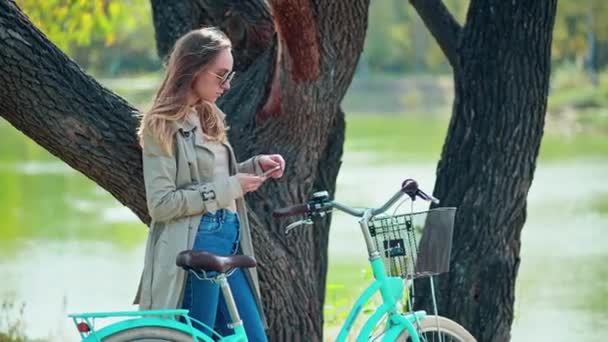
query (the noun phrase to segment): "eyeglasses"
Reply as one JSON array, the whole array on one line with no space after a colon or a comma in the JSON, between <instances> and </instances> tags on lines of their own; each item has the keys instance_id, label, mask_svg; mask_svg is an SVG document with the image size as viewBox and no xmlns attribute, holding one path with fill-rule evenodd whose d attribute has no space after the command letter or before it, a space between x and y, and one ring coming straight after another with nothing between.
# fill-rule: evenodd
<instances>
[{"instance_id":1,"label":"eyeglasses","mask_svg":"<svg viewBox=\"0 0 608 342\"><path fill-rule=\"evenodd\" d=\"M235 74L235 71L231 71L227 72L223 75L220 75L210 71L207 72L213 75L220 80L220 85L223 85L230 82L233 78Z\"/></svg>"}]
</instances>

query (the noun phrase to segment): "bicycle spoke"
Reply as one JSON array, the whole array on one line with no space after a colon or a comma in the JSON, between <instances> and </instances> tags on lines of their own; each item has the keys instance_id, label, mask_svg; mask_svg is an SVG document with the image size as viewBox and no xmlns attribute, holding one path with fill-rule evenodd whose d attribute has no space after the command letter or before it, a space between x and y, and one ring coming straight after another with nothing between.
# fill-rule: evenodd
<instances>
[{"instance_id":1,"label":"bicycle spoke","mask_svg":"<svg viewBox=\"0 0 608 342\"><path fill-rule=\"evenodd\" d=\"M420 334L420 340L423 342L459 342L462 340L452 337L454 336L441 332L434 331L432 332L425 332Z\"/></svg>"},{"instance_id":2,"label":"bicycle spoke","mask_svg":"<svg viewBox=\"0 0 608 342\"><path fill-rule=\"evenodd\" d=\"M381 341L386 331L386 326L387 316L385 315L375 326L369 339L370 342Z\"/></svg>"}]
</instances>

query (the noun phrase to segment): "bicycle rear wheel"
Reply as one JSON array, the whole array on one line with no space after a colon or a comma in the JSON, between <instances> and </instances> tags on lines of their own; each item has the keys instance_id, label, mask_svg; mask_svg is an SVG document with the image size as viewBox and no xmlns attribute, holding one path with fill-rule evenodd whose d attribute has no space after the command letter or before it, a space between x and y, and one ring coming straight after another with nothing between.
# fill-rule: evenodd
<instances>
[{"instance_id":1,"label":"bicycle rear wheel","mask_svg":"<svg viewBox=\"0 0 608 342\"><path fill-rule=\"evenodd\" d=\"M476 340L467 330L457 323L449 319L439 316L426 316L425 318L419 321L418 331L419 337L421 342L475 342ZM408 332L405 331L395 340L401 342L408 342L412 340Z\"/></svg>"},{"instance_id":2,"label":"bicycle rear wheel","mask_svg":"<svg viewBox=\"0 0 608 342\"><path fill-rule=\"evenodd\" d=\"M137 327L130 329L121 331L107 337L102 340L104 342L128 342L132 341L143 342L164 342L168 341L175 342L193 342L193 336L180 331L165 327Z\"/></svg>"}]
</instances>

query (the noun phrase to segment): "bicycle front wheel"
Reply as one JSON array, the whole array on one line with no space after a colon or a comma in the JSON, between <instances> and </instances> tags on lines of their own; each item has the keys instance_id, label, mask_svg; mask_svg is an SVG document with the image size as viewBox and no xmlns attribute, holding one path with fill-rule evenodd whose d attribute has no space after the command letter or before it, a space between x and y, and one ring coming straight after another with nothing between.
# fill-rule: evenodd
<instances>
[{"instance_id":1,"label":"bicycle front wheel","mask_svg":"<svg viewBox=\"0 0 608 342\"><path fill-rule=\"evenodd\" d=\"M103 339L102 342L128 342L132 341L143 342L164 342L168 341L175 342L192 342L193 339L192 335L173 329L165 327L138 327L121 331L111 335Z\"/></svg>"},{"instance_id":2,"label":"bicycle front wheel","mask_svg":"<svg viewBox=\"0 0 608 342\"><path fill-rule=\"evenodd\" d=\"M433 342L437 341L446 342L475 342L476 340L467 330L457 323L444 317L438 316L426 316L425 318L419 321L419 326L415 322L414 324L417 328L419 336L420 342ZM413 340L406 329L395 341L404 342L408 342Z\"/></svg>"}]
</instances>

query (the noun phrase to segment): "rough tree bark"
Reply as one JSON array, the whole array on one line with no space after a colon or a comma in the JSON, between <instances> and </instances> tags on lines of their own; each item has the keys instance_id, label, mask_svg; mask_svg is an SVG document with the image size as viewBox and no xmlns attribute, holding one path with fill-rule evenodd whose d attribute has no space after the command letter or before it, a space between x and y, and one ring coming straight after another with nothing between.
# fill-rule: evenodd
<instances>
[{"instance_id":1,"label":"rough tree bark","mask_svg":"<svg viewBox=\"0 0 608 342\"><path fill-rule=\"evenodd\" d=\"M135 133L138 111L121 98L106 89L85 73L69 58L55 47L28 19L12 1L0 0L0 115L18 129L56 156L97 183L134 211L144 222L148 222L141 168L140 150Z\"/></svg>"},{"instance_id":2,"label":"rough tree bark","mask_svg":"<svg viewBox=\"0 0 608 342\"><path fill-rule=\"evenodd\" d=\"M232 89L219 104L228 115L231 139L239 160L260 153L280 153L286 158L287 166L283 179L265 184L256 194L248 196L264 301L270 327L270 339L277 341L321 340L323 323L322 310L325 288L329 218L312 228L299 231L286 238L283 233L284 221L273 221L269 215L273 208L305 201L312 192L325 188L333 194L341 159L345 125L340 103L351 81L364 41L369 0L342 1L324 0L270 1L270 9L264 0L230 1L193 0L181 2L154 0L152 4L159 54L164 57L171 49L176 38L190 29L206 25L218 25L228 33L235 47L236 76ZM122 203L133 210L145 223L149 222L142 183L140 153L135 134L137 110L89 77L35 28L11 0L0 0L0 115L43 147L106 189Z\"/></svg>"},{"instance_id":3,"label":"rough tree bark","mask_svg":"<svg viewBox=\"0 0 608 342\"><path fill-rule=\"evenodd\" d=\"M536 161L543 133L550 74L550 51L557 0L536 1L530 0L471 0L464 26L460 27L440 0L410 0L445 53L454 70L455 96L452 116L437 173L435 195L443 200L442 205L459 207L455 228L450 273L439 276L439 312L463 324L480 341L509 341L513 315L515 282L520 261L520 235L526 216L526 198L533 179ZM430 310L428 287L420 281L417 287L417 304Z\"/></svg>"}]
</instances>

